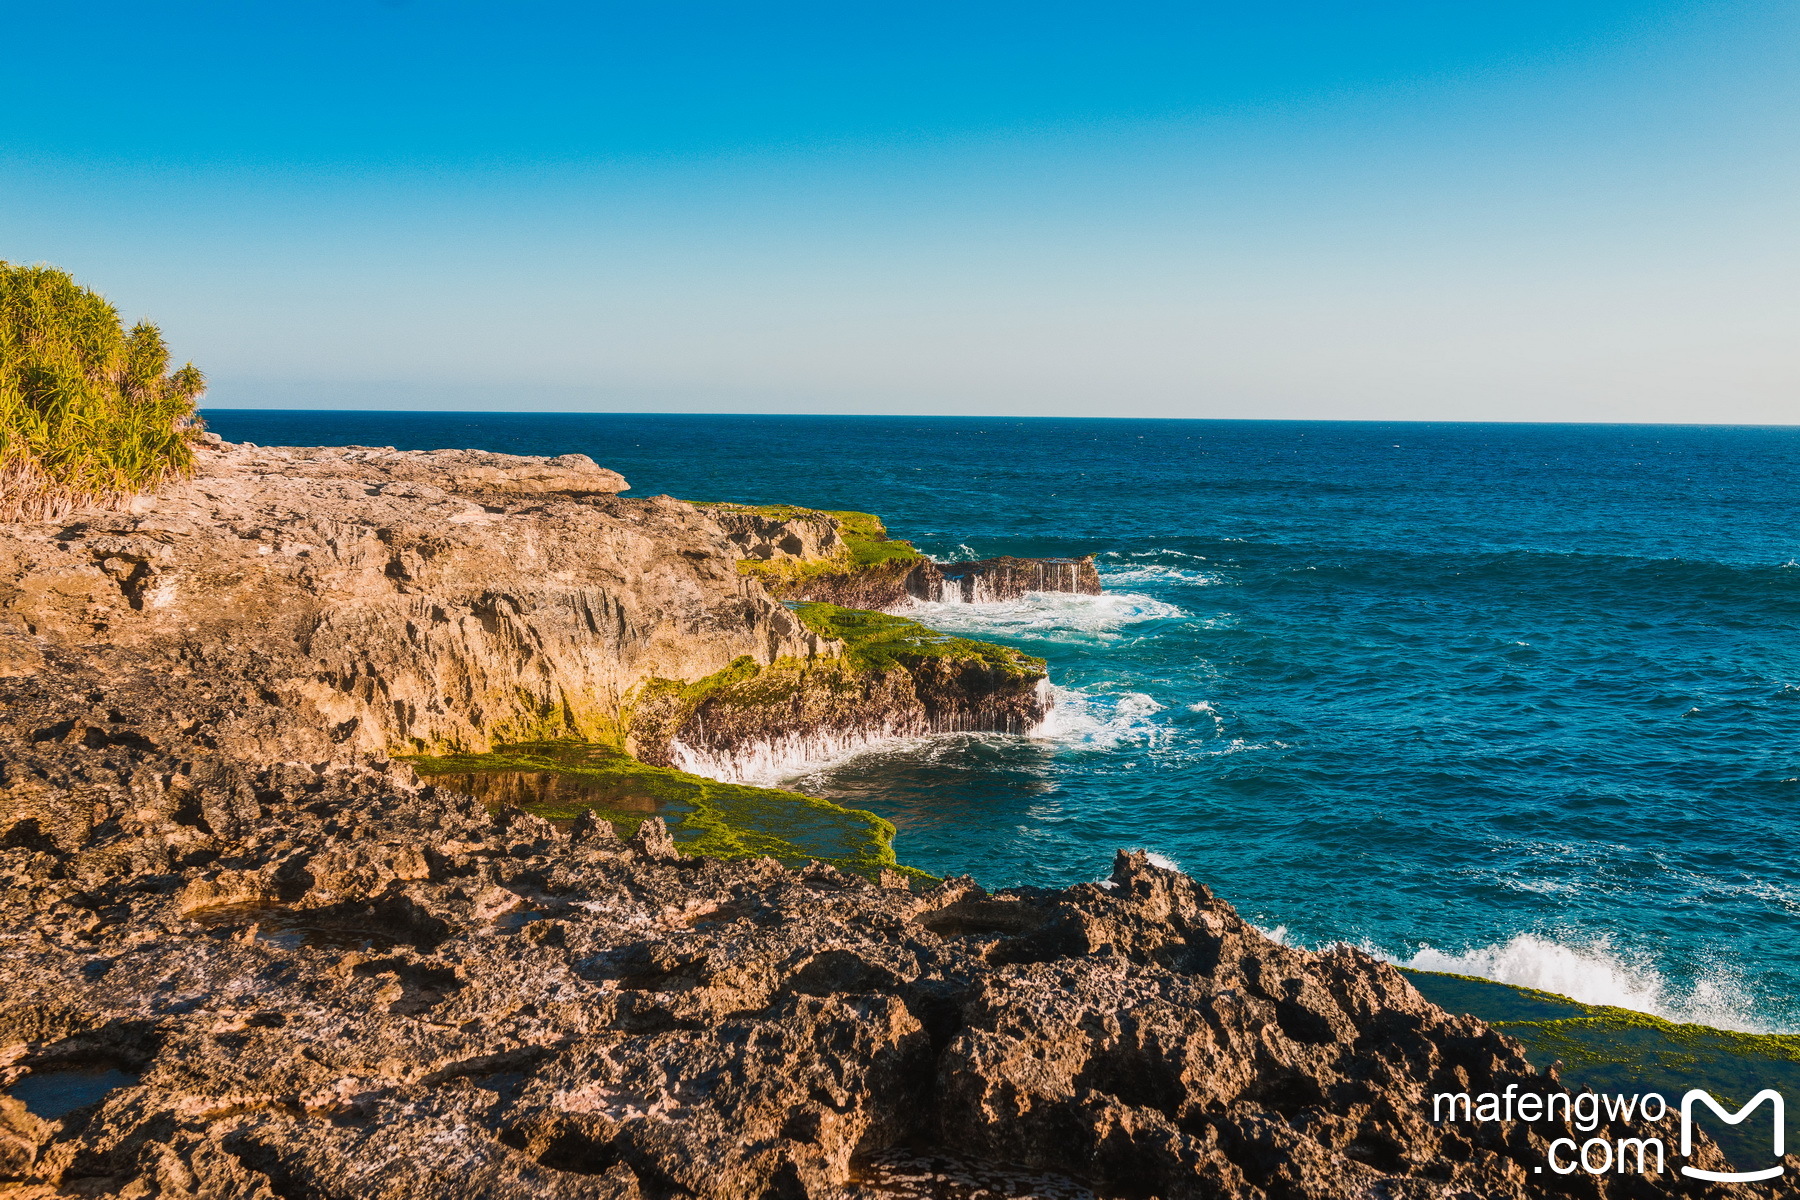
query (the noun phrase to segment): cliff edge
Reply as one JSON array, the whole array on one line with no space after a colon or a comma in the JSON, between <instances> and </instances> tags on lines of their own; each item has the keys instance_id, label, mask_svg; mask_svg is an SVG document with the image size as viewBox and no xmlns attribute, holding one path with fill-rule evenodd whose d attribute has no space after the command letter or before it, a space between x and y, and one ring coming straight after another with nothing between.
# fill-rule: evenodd
<instances>
[{"instance_id":1,"label":"cliff edge","mask_svg":"<svg viewBox=\"0 0 1800 1200\"><path fill-rule=\"evenodd\" d=\"M1350 948L1315 954L1271 943L1199 883L1125 853L1104 882L990 894L963 878L922 890L898 870L778 862L770 841L738 841L732 860L682 853L664 821L665 801L702 823L781 799L658 766L685 753L740 761L805 731L1012 727L1042 711L1042 663L1006 649L940 637L899 616L772 599L725 524L694 504L618 497L624 481L585 459L215 446L196 475L136 510L0 528L0 1190L23 1196L239 1197L267 1200L596 1197L616 1200L1083 1196L1295 1200L1564 1196L1774 1198L1779 1184L1716 1185L1640 1175L1545 1174L1549 1141L1596 1136L1564 1122L1433 1122L1433 1092L1567 1094L1506 1036L1429 1004L1398 972ZM608 789L609 805L638 812L629 838L574 791L564 821L519 812L534 773ZM459 785L436 786L390 756L402 750ZM685 797L643 794L650 778L690 788ZM1694 1163L1724 1165L1702 1137Z\"/></svg>"},{"instance_id":2,"label":"cliff edge","mask_svg":"<svg viewBox=\"0 0 1800 1200\"><path fill-rule=\"evenodd\" d=\"M0 526L0 738L16 766L0 784L0 829L29 820L66 845L139 803L203 803L176 795L230 793L270 764L376 764L397 753L480 752L510 743L571 738L722 778L888 738L951 728L1019 731L1042 719L1051 701L1039 659L967 641L872 663L780 602L737 567L743 552L709 511L668 497L621 499L624 479L578 455L537 459L470 451L401 452L385 448L275 448L218 444L201 452L198 473L127 512L80 512L59 523ZM108 748L127 746L158 769L120 772L103 765Z\"/></svg>"}]
</instances>

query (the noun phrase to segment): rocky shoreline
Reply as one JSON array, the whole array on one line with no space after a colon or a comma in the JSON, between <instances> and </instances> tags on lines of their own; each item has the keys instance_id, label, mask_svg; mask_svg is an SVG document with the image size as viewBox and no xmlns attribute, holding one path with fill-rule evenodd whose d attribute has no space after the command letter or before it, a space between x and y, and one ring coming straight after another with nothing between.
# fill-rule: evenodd
<instances>
[{"instance_id":1,"label":"rocky shoreline","mask_svg":"<svg viewBox=\"0 0 1800 1200\"><path fill-rule=\"evenodd\" d=\"M1042 662L851 605L922 571L918 554L861 517L619 498L625 480L578 455L546 460L463 452L214 446L197 476L130 510L0 530L0 1194L171 1197L952 1197L1048 1195L1275 1198L1778 1196L1778 1185L1717 1185L1660 1176L1543 1173L1550 1138L1594 1135L1552 1123L1433 1124L1432 1092L1563 1091L1508 1036L1430 1004L1395 970L1349 948L1314 954L1269 942L1199 883L1124 853L1106 882L990 895L965 879L924 884L874 855L851 871L703 833L730 804L700 796L666 821L656 787L707 785L669 768L683 751L725 759L781 750L781 739L1021 727L1047 705ZM547 820L498 799L432 783L396 754L468 765L517 744L590 745L636 827L629 837L572 796L571 819ZM1092 566L999 559L979 570L934 566L967 595L1058 582L1083 591ZM683 846L735 846L730 859L683 852ZM1704 1140L1693 1162L1723 1165Z\"/></svg>"}]
</instances>

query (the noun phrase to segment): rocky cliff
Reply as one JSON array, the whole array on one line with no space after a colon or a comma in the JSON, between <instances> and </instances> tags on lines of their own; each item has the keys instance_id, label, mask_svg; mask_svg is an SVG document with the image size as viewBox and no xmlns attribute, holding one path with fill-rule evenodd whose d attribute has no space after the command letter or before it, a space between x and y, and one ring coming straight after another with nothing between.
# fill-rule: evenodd
<instances>
[{"instance_id":1,"label":"rocky cliff","mask_svg":"<svg viewBox=\"0 0 1800 1200\"><path fill-rule=\"evenodd\" d=\"M1100 593L1102 587L1091 556L1069 559L1032 559L1013 557L939 564L919 553L908 541L892 539L880 518L868 513L812 510L791 506L756 506L716 503L707 505L743 554L739 570L761 579L772 594L787 600L821 602L857 609L886 611L904 608L912 601L974 603L1014 600L1030 592Z\"/></svg>"},{"instance_id":2,"label":"rocky cliff","mask_svg":"<svg viewBox=\"0 0 1800 1200\"><path fill-rule=\"evenodd\" d=\"M0 526L0 737L11 763L0 785L0 830L30 819L66 843L130 807L140 791L162 803L212 771L240 780L246 764L362 762L405 751L482 750L505 742L564 737L617 746L651 762L669 762L676 746L696 747L692 765L768 760L810 739L861 742L948 725L936 714L960 704L959 727L1016 729L1042 717L1049 702L1040 663L1006 676L976 654L936 657L920 672L901 660L866 670L736 568L743 552L710 512L670 498L619 499L625 480L578 455L546 460L458 451L422 453L365 448L264 448L221 445L203 453L200 473L131 512L78 514L62 524ZM107 749L127 744L158 766L124 774L105 765Z\"/></svg>"},{"instance_id":3,"label":"rocky cliff","mask_svg":"<svg viewBox=\"0 0 1800 1200\"><path fill-rule=\"evenodd\" d=\"M1406 1197L1776 1197L1773 1185L1676 1184L1668 1175L1545 1175L1548 1141L1595 1136L1563 1122L1432 1123L1433 1091L1561 1093L1504 1035L1428 1004L1396 971L1348 948L1313 954L1271 944L1198 883L1126 854L1102 884L990 894L961 879L921 893L822 868L681 857L652 819L628 843L591 819L567 829L365 772L292 768L266 780L265 815L224 836L179 815L131 820L73 852L18 846L0 852L0 995L0 1177L40 1184L30 1195L349 1200L428 1198L1100 1197L1299 1200ZM1695 1161L1723 1165L1706 1143Z\"/></svg>"},{"instance_id":4,"label":"rocky cliff","mask_svg":"<svg viewBox=\"0 0 1800 1200\"><path fill-rule=\"evenodd\" d=\"M692 686L651 686L637 702L634 719L644 760L731 781L772 777L780 764L819 760L886 740L952 732L1026 733L1042 722L1052 703L1044 661L1010 648L937 634L907 618L822 604L800 604L795 609L803 624L830 644L844 647L841 656L781 660L763 669L744 659L733 669Z\"/></svg>"},{"instance_id":5,"label":"rocky cliff","mask_svg":"<svg viewBox=\"0 0 1800 1200\"><path fill-rule=\"evenodd\" d=\"M131 511L0 530L0 1190L19 1195L356 1200L391 1198L1207 1197L1291 1198L1779 1196L1778 1186L1542 1171L1550 1138L1595 1136L1555 1122L1432 1123L1432 1091L1562 1093L1506 1036L1429 1004L1395 971L1347 948L1314 954L1270 943L1201 885L1128 853L1102 883L988 894L964 878L924 889L865 848L852 854L863 874L803 863L790 841L733 830L734 819L784 795L681 775L627 756L738 755L813 721L1020 725L1039 712L1043 665L1014 652L936 635L900 617L770 599L730 528L692 504L617 497L622 481L585 460L217 447L198 477ZM730 859L683 854L656 811L697 824ZM594 788L637 826L630 839L587 811ZM844 811L819 801L789 817L829 831ZM391 753L434 750L418 767L462 786L430 786ZM555 823L509 805L567 805ZM1703 1139L1695 1163L1722 1165Z\"/></svg>"}]
</instances>

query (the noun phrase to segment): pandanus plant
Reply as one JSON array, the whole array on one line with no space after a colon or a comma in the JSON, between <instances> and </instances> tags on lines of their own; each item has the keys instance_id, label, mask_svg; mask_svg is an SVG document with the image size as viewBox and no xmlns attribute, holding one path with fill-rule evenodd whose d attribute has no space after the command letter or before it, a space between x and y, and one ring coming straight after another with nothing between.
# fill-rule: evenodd
<instances>
[{"instance_id":1,"label":"pandanus plant","mask_svg":"<svg viewBox=\"0 0 1800 1200\"><path fill-rule=\"evenodd\" d=\"M171 372L169 352L156 325L141 321L126 331L115 308L99 295L77 284L66 272L47 266L22 266L0 261L0 521L53 519L81 505L114 505L193 469L193 444L201 429L194 405L206 387L203 374L190 363Z\"/></svg>"}]
</instances>

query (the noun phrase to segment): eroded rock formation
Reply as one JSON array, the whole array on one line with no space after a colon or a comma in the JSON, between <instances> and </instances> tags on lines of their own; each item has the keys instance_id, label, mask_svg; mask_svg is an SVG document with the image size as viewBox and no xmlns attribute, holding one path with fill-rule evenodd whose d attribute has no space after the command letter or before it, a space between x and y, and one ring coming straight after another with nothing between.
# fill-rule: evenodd
<instances>
[{"instance_id":1,"label":"eroded rock formation","mask_svg":"<svg viewBox=\"0 0 1800 1200\"><path fill-rule=\"evenodd\" d=\"M849 1198L1043 1195L1281 1200L1418 1197L1776 1197L1776 1187L1542 1172L1548 1138L1592 1135L1547 1123L1432 1124L1431 1091L1558 1090L1507 1037L1426 1003L1394 970L1350 949L1313 954L1268 942L1200 884L1125 854L1106 883L990 895L962 879L919 893L891 873L878 884L828 868L684 857L655 818L624 843L591 815L565 828L428 786L383 756L397 745L501 740L510 730L617 733L643 680L674 680L686 722L720 689L781 685L781 661L846 657L735 568L741 549L710 515L682 502L539 493L547 474L450 476L433 460L226 448L149 510L4 531L0 557L0 1177L21 1195L361 1200L383 1197Z\"/></svg>"},{"instance_id":2,"label":"eroded rock formation","mask_svg":"<svg viewBox=\"0 0 1800 1200\"><path fill-rule=\"evenodd\" d=\"M822 602L851 608L886 611L903 609L911 602L983 603L1018 599L1029 592L1101 593L1101 584L1092 557L1036 559L1009 557L941 564L917 553L908 542L891 540L879 519L864 513L835 513L783 506L708 505L744 557L744 567L763 580L773 594L788 600Z\"/></svg>"},{"instance_id":3,"label":"eroded rock formation","mask_svg":"<svg viewBox=\"0 0 1800 1200\"><path fill-rule=\"evenodd\" d=\"M1015 599L1029 592L1059 592L1097 595L1103 590L1091 556L1069 559L1030 559L1004 556L993 559L954 563L934 564L941 581L935 585L937 594L921 598L952 602L977 603Z\"/></svg>"},{"instance_id":4,"label":"eroded rock formation","mask_svg":"<svg viewBox=\"0 0 1800 1200\"><path fill-rule=\"evenodd\" d=\"M1765 1186L1688 1186L1634 1176L1542 1177L1548 1138L1581 1134L1557 1124L1432 1125L1431 1091L1559 1090L1505 1037L1427 1004L1396 971L1348 948L1317 955L1270 943L1197 882L1123 854L1106 883L990 895L963 879L921 894L824 869L681 858L653 820L627 844L593 821L568 830L372 772L288 769L262 779L269 814L226 836L172 816L135 815L73 854L19 846L2 851L0 1085L37 1095L41 1116L0 1097L0 1175L82 1195L366 1200L370 1197L790 1197L970 1196L933 1177L983 1179L989 1194L1203 1198L1775 1196ZM105 1091L64 1112L41 1097L70 1094L98 1077Z\"/></svg>"},{"instance_id":5,"label":"eroded rock formation","mask_svg":"<svg viewBox=\"0 0 1800 1200\"><path fill-rule=\"evenodd\" d=\"M508 740L561 736L622 743L659 762L684 728L634 708L650 681L697 682L742 662L806 680L807 703L784 703L686 735L723 755L766 751L721 740L734 728L748 738L875 737L933 727L935 709L961 696L972 728L1014 729L1021 719L1011 694L985 702L980 664L914 682L905 670L846 672L835 644L814 634L736 565L742 552L708 511L664 496L639 501L608 495L625 481L578 455L545 460L463 451L224 447L204 451L201 473L129 513L83 513L57 524L0 526L0 744L11 764L0 779L0 833L24 820L76 840L130 803L126 793L199 788L198 779L235 774L239 763L346 762L408 749L481 749ZM155 763L127 779L95 752L129 742Z\"/></svg>"}]
</instances>

